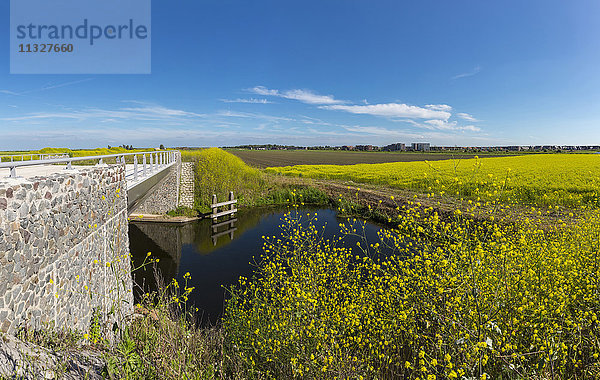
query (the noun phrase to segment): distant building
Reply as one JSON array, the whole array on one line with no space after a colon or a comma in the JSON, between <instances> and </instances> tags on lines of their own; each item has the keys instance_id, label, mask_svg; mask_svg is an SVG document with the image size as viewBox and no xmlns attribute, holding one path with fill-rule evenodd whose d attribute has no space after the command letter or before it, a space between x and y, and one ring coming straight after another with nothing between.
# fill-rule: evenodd
<instances>
[{"instance_id":1,"label":"distant building","mask_svg":"<svg viewBox=\"0 0 600 380\"><path fill-rule=\"evenodd\" d=\"M429 151L430 149L430 143L412 143L411 146L412 150L417 151Z\"/></svg>"},{"instance_id":2,"label":"distant building","mask_svg":"<svg viewBox=\"0 0 600 380\"><path fill-rule=\"evenodd\" d=\"M521 151L521 146L507 146L506 145L505 150L510 151Z\"/></svg>"},{"instance_id":3,"label":"distant building","mask_svg":"<svg viewBox=\"0 0 600 380\"><path fill-rule=\"evenodd\" d=\"M345 145L341 147L341 150L350 151L354 150L354 146L351 146Z\"/></svg>"},{"instance_id":4,"label":"distant building","mask_svg":"<svg viewBox=\"0 0 600 380\"><path fill-rule=\"evenodd\" d=\"M373 151L374 149L375 148L371 145L358 145L354 148L359 151Z\"/></svg>"},{"instance_id":5,"label":"distant building","mask_svg":"<svg viewBox=\"0 0 600 380\"><path fill-rule=\"evenodd\" d=\"M406 149L406 147L404 143L394 143L396 144L391 144L383 147L382 150L385 151L405 151Z\"/></svg>"}]
</instances>

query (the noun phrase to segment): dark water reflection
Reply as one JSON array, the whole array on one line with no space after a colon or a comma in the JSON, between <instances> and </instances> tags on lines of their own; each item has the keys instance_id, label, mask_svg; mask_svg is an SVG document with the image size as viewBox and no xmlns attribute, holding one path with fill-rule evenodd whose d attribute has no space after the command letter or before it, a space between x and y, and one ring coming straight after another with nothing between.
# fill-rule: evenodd
<instances>
[{"instance_id":1,"label":"dark water reflection","mask_svg":"<svg viewBox=\"0 0 600 380\"><path fill-rule=\"evenodd\" d=\"M141 265L148 251L152 252L152 256L160 259L158 266L167 284L175 277L181 284L185 273L189 271L192 277L187 286L195 286L189 301L199 309L205 323L217 323L222 313L226 292L224 288L236 283L240 276L251 277L262 252L263 241L262 236L279 236L283 215L289 210L285 209L263 209L243 210L237 215L232 239L230 233L224 233L215 240L211 220L203 220L183 225L131 222L129 228L130 246L135 266ZM307 208L297 212L318 214L317 226L325 226L324 237L329 239L340 235L339 223L344 220L338 218L335 211L328 209ZM135 281L151 290L156 288L152 269L148 266L145 271L141 270L134 273ZM373 243L379 241L377 234L382 227L365 222L365 235L368 241ZM352 236L345 236L342 244L349 247L355 247L360 238ZM217 232L226 232L229 226L221 226Z\"/></svg>"}]
</instances>

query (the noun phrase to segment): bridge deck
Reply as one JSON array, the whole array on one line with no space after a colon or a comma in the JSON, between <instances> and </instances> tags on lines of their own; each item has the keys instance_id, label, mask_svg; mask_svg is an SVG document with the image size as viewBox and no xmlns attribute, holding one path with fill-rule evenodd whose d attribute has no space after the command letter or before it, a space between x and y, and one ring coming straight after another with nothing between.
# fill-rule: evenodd
<instances>
[{"instance_id":1,"label":"bridge deck","mask_svg":"<svg viewBox=\"0 0 600 380\"><path fill-rule=\"evenodd\" d=\"M19 168L18 177L15 179L24 178L43 177L55 174L74 172L81 168L89 168L92 166L78 165L72 165L72 170L66 170L64 165L39 165L35 166L23 167ZM137 182L134 178L134 164L126 164L126 175L128 190L137 185L140 181L138 178ZM8 168L0 168L0 178L5 179L9 176L10 172ZM172 165L170 164L159 167L157 171L156 171L151 174L156 174ZM141 180L141 172L140 170L139 175ZM147 178L152 176L150 174Z\"/></svg>"},{"instance_id":2,"label":"bridge deck","mask_svg":"<svg viewBox=\"0 0 600 380\"><path fill-rule=\"evenodd\" d=\"M6 161L7 157L0 157L0 182L17 183L36 177L46 177L57 174L64 174L75 173L79 170L94 168L90 165L76 165L85 161L97 162L96 167L108 167L105 160L113 159L117 163L125 164L125 173L128 207L133 207L140 201L164 178L170 173L173 166L178 168L181 158L179 151L149 151L147 152L140 152L94 156L74 157L63 156L59 157L49 156L42 156L37 159L25 160L24 156L10 156L10 162ZM126 164L126 158L133 162L133 164ZM177 180L177 187L176 194L179 194L179 184Z\"/></svg>"}]
</instances>

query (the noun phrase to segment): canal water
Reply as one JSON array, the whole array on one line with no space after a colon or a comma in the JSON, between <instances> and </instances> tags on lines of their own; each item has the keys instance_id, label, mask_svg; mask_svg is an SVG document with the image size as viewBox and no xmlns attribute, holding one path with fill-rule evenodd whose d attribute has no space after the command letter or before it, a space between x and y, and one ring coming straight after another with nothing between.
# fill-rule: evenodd
<instances>
[{"instance_id":1,"label":"canal water","mask_svg":"<svg viewBox=\"0 0 600 380\"><path fill-rule=\"evenodd\" d=\"M187 271L192 275L187 285L195 287L190 297L190 303L197 307L203 324L214 324L218 322L222 314L227 287L237 283L241 275L250 278L260 258L264 241L263 236L281 236L280 226L285 213L290 212L288 208L255 208L242 211L236 215L234 222L214 228L212 220L203 220L181 225L163 223L131 222L129 226L130 249L133 256L133 262L136 267L142 263L148 252L152 252L152 257L161 259L157 265L166 284L174 278L184 284L184 275ZM305 208L291 213L299 213L305 217L307 213L317 213L319 219L313 223L323 229L323 238L328 239L341 236L339 223L347 221L338 217L336 211L329 209ZM151 265L134 272L134 281L147 290L157 289ZM366 222L360 222L364 227L364 237L370 243L379 242L378 233L382 227ZM365 242L361 236L344 236L342 241L344 246L355 247L358 241ZM137 288L136 297L142 292Z\"/></svg>"}]
</instances>

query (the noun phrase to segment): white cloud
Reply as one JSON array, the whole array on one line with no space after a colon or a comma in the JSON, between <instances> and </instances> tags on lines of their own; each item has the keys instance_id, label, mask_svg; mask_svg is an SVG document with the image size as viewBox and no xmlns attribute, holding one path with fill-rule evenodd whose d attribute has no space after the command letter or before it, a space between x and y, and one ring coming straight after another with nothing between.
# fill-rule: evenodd
<instances>
[{"instance_id":1,"label":"white cloud","mask_svg":"<svg viewBox=\"0 0 600 380\"><path fill-rule=\"evenodd\" d=\"M203 117L207 115L154 105L146 105L148 106L121 108L112 110L93 108L87 108L80 110L34 113L16 117L1 118L0 120L7 121L18 121L33 120L56 119L90 120L94 119L109 120L121 120L168 121L173 121Z\"/></svg>"},{"instance_id":2,"label":"white cloud","mask_svg":"<svg viewBox=\"0 0 600 380\"><path fill-rule=\"evenodd\" d=\"M277 90L272 90L268 89L263 86L255 86L254 88L250 89L249 90L249 91L260 95L269 96L280 96L279 91Z\"/></svg>"},{"instance_id":3,"label":"white cloud","mask_svg":"<svg viewBox=\"0 0 600 380\"><path fill-rule=\"evenodd\" d=\"M471 71L459 74L452 77L451 79L454 80L467 77L473 76L477 74L481 71L481 67L479 66L474 67Z\"/></svg>"},{"instance_id":4,"label":"white cloud","mask_svg":"<svg viewBox=\"0 0 600 380\"><path fill-rule=\"evenodd\" d=\"M221 102L230 103L242 103L261 104L265 104L274 103L265 99L260 99L252 98L248 99L239 98L235 99L220 99Z\"/></svg>"},{"instance_id":5,"label":"white cloud","mask_svg":"<svg viewBox=\"0 0 600 380\"><path fill-rule=\"evenodd\" d=\"M467 113L457 113L456 116L463 119L468 121L475 122L480 121L471 115Z\"/></svg>"},{"instance_id":6,"label":"white cloud","mask_svg":"<svg viewBox=\"0 0 600 380\"><path fill-rule=\"evenodd\" d=\"M477 132L481 131L481 128L472 125L464 126L459 126L456 121L448 122L448 121L433 119L435 120L426 120L424 127L426 128L439 130L458 131L468 131Z\"/></svg>"},{"instance_id":7,"label":"white cloud","mask_svg":"<svg viewBox=\"0 0 600 380\"><path fill-rule=\"evenodd\" d=\"M330 95L320 95L304 90L292 90L284 92L284 96L286 98L296 100L306 103L311 104L339 104L344 102L336 99Z\"/></svg>"},{"instance_id":8,"label":"white cloud","mask_svg":"<svg viewBox=\"0 0 600 380\"><path fill-rule=\"evenodd\" d=\"M480 132L481 130L481 128L476 126L470 125L468 125L461 128L464 130L466 130L476 132Z\"/></svg>"},{"instance_id":9,"label":"white cloud","mask_svg":"<svg viewBox=\"0 0 600 380\"><path fill-rule=\"evenodd\" d=\"M22 95L18 93L13 91L7 90L0 90L0 93L4 94L17 96Z\"/></svg>"},{"instance_id":10,"label":"white cloud","mask_svg":"<svg viewBox=\"0 0 600 380\"><path fill-rule=\"evenodd\" d=\"M87 78L87 79L65 82L56 84L52 83L48 83L42 87L35 89L26 91L18 92L7 90L0 90L0 93L16 96L22 96L27 94L39 92L69 86L90 81L94 78Z\"/></svg>"},{"instance_id":11,"label":"white cloud","mask_svg":"<svg viewBox=\"0 0 600 380\"><path fill-rule=\"evenodd\" d=\"M336 99L331 95L320 95L308 90L296 89L284 91L281 91L273 89L268 89L263 86L257 86L249 90L249 91L259 95L268 96L274 96L292 100L296 100L309 104L341 104L347 102Z\"/></svg>"},{"instance_id":12,"label":"white cloud","mask_svg":"<svg viewBox=\"0 0 600 380\"><path fill-rule=\"evenodd\" d=\"M479 132L480 128L472 125L460 127L456 121L451 122L447 121L452 117L453 107L447 104L428 104L422 107L399 103L369 104L366 99L362 100L362 104L348 104L349 102L337 99L332 95L321 95L308 90L302 90L298 89L283 91L267 88L263 86L257 86L247 90L253 93L264 96L271 96L300 101L304 103L316 105L321 109L346 112L350 113L383 117L394 119L412 124L418 127L433 130L460 131L466 131ZM333 126L331 124L305 118L297 120L307 125L318 124ZM479 121L468 113L459 113L455 116L471 122ZM459 74L456 78L473 75L482 70L479 66L469 73ZM380 131L385 134L394 132L376 127L372 131ZM250 116L237 114L226 116L249 117ZM418 122L417 119L428 119L424 122Z\"/></svg>"},{"instance_id":13,"label":"white cloud","mask_svg":"<svg viewBox=\"0 0 600 380\"><path fill-rule=\"evenodd\" d=\"M192 112L185 111L177 109L172 109L161 106L155 105L142 107L132 108L122 108L121 111L130 112L134 114L141 115L145 115L163 117L202 117L206 115Z\"/></svg>"},{"instance_id":14,"label":"white cloud","mask_svg":"<svg viewBox=\"0 0 600 380\"><path fill-rule=\"evenodd\" d=\"M242 112L226 110L227 111L221 111L216 114L216 116L228 117L233 118L249 118L256 119L265 120L273 122L286 121L295 121L291 118L269 115L260 113Z\"/></svg>"},{"instance_id":15,"label":"white cloud","mask_svg":"<svg viewBox=\"0 0 600 380\"><path fill-rule=\"evenodd\" d=\"M360 105L335 105L321 106L322 109L335 110L339 110L357 114L364 114L377 116L403 118L416 119L438 119L447 120L452 115L449 112L396 103L388 103L386 104Z\"/></svg>"},{"instance_id":16,"label":"white cloud","mask_svg":"<svg viewBox=\"0 0 600 380\"><path fill-rule=\"evenodd\" d=\"M41 88L33 90L23 92L22 94L26 94L28 93L42 91L59 88L68 86L81 83L87 82L93 80L93 78L88 78L86 79L85 79L55 84L50 83Z\"/></svg>"},{"instance_id":17,"label":"white cloud","mask_svg":"<svg viewBox=\"0 0 600 380\"><path fill-rule=\"evenodd\" d=\"M434 110L445 111L449 112L452 111L453 108L451 106L444 104L430 104L425 106L426 108Z\"/></svg>"}]
</instances>

